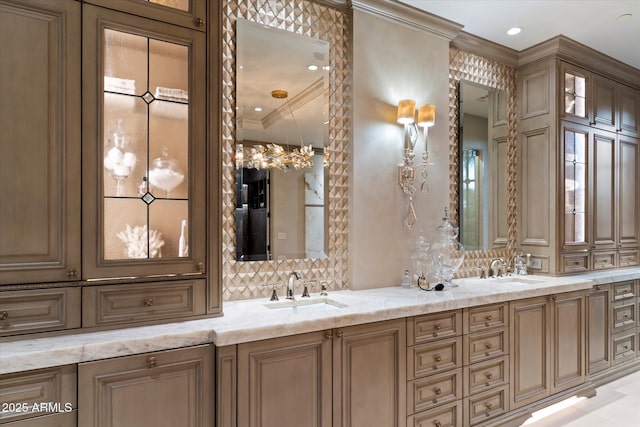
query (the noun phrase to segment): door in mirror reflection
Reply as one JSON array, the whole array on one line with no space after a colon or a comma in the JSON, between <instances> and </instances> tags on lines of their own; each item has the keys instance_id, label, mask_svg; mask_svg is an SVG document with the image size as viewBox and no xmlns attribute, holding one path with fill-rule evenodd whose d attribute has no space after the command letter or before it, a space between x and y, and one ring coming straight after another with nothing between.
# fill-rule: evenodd
<instances>
[{"instance_id":1,"label":"door in mirror reflection","mask_svg":"<svg viewBox=\"0 0 640 427\"><path fill-rule=\"evenodd\" d=\"M329 58L329 46L327 42L243 20L237 19L236 92L236 260L241 261L326 258L325 234L328 226L325 165L325 148L328 144Z\"/></svg>"},{"instance_id":2,"label":"door in mirror reflection","mask_svg":"<svg viewBox=\"0 0 640 427\"><path fill-rule=\"evenodd\" d=\"M507 211L507 95L502 91L468 82L462 80L459 85L459 153L460 165L459 176L460 204L459 208L460 240L466 250L488 250L506 246L508 234Z\"/></svg>"}]
</instances>

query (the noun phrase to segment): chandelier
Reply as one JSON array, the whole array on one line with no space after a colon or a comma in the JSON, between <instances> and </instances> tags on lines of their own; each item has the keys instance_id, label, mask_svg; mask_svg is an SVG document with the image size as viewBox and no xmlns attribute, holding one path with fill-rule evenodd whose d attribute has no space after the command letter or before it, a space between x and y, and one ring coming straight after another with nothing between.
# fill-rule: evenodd
<instances>
[{"instance_id":1,"label":"chandelier","mask_svg":"<svg viewBox=\"0 0 640 427\"><path fill-rule=\"evenodd\" d=\"M296 170L313 167L313 159L314 151L312 145L305 146L301 138L301 144L299 148L295 148L291 150L285 149L282 145L275 143L257 144L245 148L243 144L237 142L235 158L236 168L265 169L273 168L286 171L292 168ZM284 90L273 90L270 95L276 99L286 99L288 96L288 92ZM297 124L289 103L284 103L289 110L297 130Z\"/></svg>"}]
</instances>

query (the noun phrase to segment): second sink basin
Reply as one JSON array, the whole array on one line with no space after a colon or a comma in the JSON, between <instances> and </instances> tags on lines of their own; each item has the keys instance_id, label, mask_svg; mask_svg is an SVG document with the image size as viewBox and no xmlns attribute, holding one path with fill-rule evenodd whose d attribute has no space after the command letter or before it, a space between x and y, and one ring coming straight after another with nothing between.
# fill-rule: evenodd
<instances>
[{"instance_id":1,"label":"second sink basin","mask_svg":"<svg viewBox=\"0 0 640 427\"><path fill-rule=\"evenodd\" d=\"M340 309L348 306L345 304L329 298L314 298L308 299L303 299L276 301L263 304L267 309L290 309L308 312L326 311Z\"/></svg>"},{"instance_id":2,"label":"second sink basin","mask_svg":"<svg viewBox=\"0 0 640 427\"><path fill-rule=\"evenodd\" d=\"M529 278L527 277L516 277L510 276L512 277L506 277L496 278L495 280L499 283L511 283L532 284L537 284L544 283L544 281L542 280Z\"/></svg>"}]
</instances>

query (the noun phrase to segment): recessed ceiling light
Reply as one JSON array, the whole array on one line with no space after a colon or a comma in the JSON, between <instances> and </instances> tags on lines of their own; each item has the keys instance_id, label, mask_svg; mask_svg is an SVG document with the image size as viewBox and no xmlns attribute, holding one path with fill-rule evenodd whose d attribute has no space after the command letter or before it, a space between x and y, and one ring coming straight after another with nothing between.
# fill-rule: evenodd
<instances>
[{"instance_id":1,"label":"recessed ceiling light","mask_svg":"<svg viewBox=\"0 0 640 427\"><path fill-rule=\"evenodd\" d=\"M313 71L315 71L319 69L318 65L312 64L307 66L308 70Z\"/></svg>"},{"instance_id":2,"label":"recessed ceiling light","mask_svg":"<svg viewBox=\"0 0 640 427\"><path fill-rule=\"evenodd\" d=\"M515 35L519 34L522 30L522 27L515 26L515 27L510 28L507 32L508 35Z\"/></svg>"},{"instance_id":3,"label":"recessed ceiling light","mask_svg":"<svg viewBox=\"0 0 640 427\"><path fill-rule=\"evenodd\" d=\"M625 13L627 14L623 14L616 18L618 19L615 19L619 22L621 22L629 20L633 15L630 13Z\"/></svg>"},{"instance_id":4,"label":"recessed ceiling light","mask_svg":"<svg viewBox=\"0 0 640 427\"><path fill-rule=\"evenodd\" d=\"M264 110L260 107L255 107L254 110L256 112L261 112Z\"/></svg>"}]
</instances>

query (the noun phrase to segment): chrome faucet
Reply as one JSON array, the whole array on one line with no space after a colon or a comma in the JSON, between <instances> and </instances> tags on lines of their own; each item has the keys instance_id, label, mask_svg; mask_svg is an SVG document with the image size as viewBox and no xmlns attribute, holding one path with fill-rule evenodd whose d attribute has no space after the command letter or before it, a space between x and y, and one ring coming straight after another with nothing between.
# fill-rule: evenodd
<instances>
[{"instance_id":1,"label":"chrome faucet","mask_svg":"<svg viewBox=\"0 0 640 427\"><path fill-rule=\"evenodd\" d=\"M301 280L301 276L298 272L292 271L289 276L286 294L286 299L291 300L295 300L294 289L294 287L296 280Z\"/></svg>"},{"instance_id":2,"label":"chrome faucet","mask_svg":"<svg viewBox=\"0 0 640 427\"><path fill-rule=\"evenodd\" d=\"M496 271L496 263L499 263L497 271L497 277L502 277L502 269L506 267L506 262L504 258L496 258L492 260L490 264L488 277L494 277L494 275Z\"/></svg>"}]
</instances>

